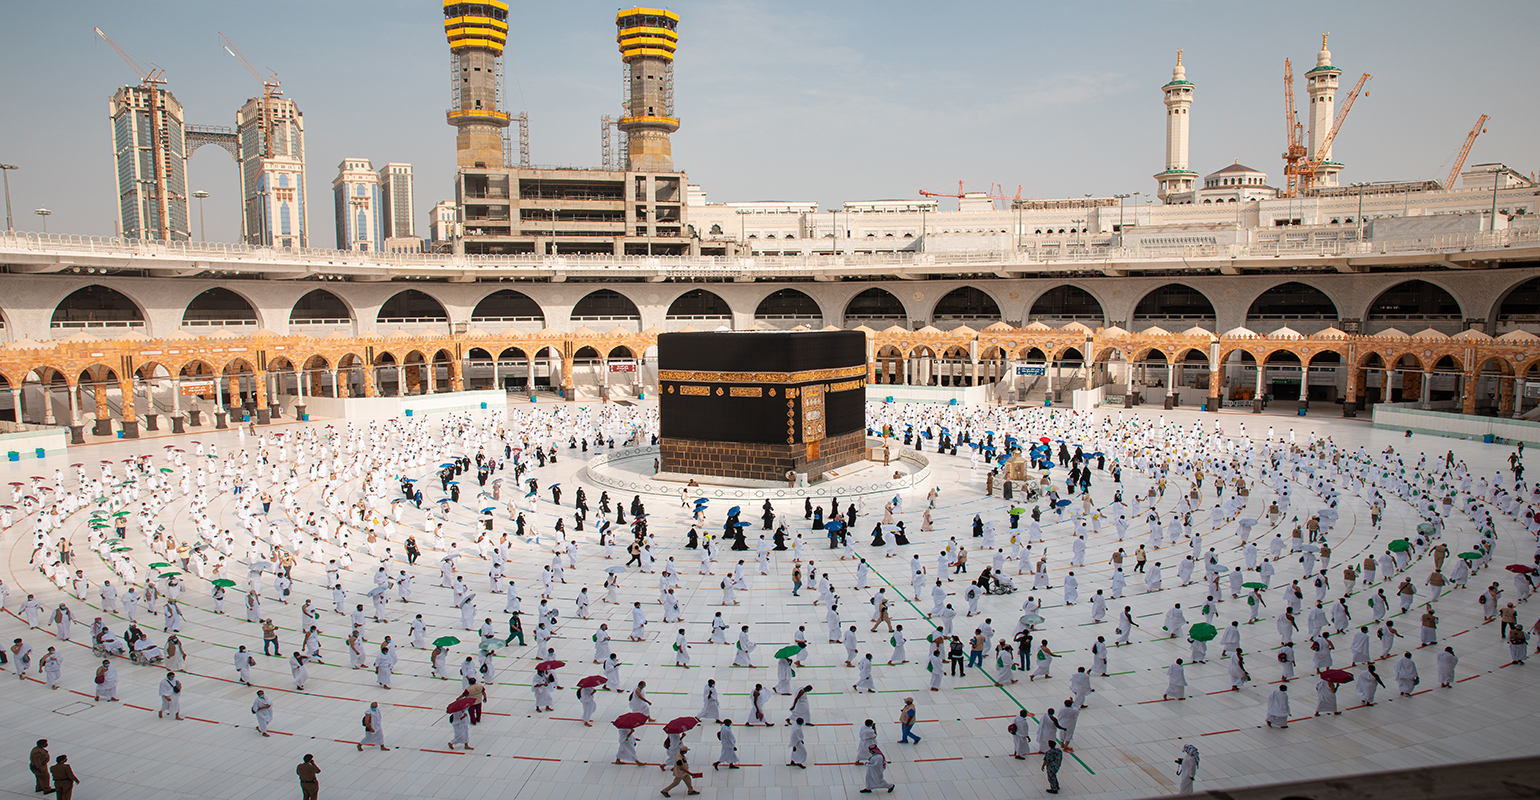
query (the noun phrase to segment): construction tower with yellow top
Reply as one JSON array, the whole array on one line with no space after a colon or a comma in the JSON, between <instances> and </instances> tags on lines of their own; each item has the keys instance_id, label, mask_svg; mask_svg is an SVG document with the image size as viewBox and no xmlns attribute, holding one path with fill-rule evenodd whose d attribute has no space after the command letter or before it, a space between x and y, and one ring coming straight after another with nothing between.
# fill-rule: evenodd
<instances>
[{"instance_id":1,"label":"construction tower with yellow top","mask_svg":"<svg viewBox=\"0 0 1540 800\"><path fill-rule=\"evenodd\" d=\"M673 61L678 42L677 30L679 15L666 9L632 8L619 11L616 17L618 47L626 67L625 111L617 126L626 138L627 170L635 172L674 172L669 135L680 127L673 108Z\"/></svg>"},{"instance_id":2,"label":"construction tower with yellow top","mask_svg":"<svg viewBox=\"0 0 1540 800\"><path fill-rule=\"evenodd\" d=\"M502 56L508 33L508 4L499 0L481 0L475 2L443 1L445 34L451 49L452 96L447 122L457 128L457 163L459 167L498 168L509 166L509 145L504 132L512 119L503 106L503 77Z\"/></svg>"}]
</instances>

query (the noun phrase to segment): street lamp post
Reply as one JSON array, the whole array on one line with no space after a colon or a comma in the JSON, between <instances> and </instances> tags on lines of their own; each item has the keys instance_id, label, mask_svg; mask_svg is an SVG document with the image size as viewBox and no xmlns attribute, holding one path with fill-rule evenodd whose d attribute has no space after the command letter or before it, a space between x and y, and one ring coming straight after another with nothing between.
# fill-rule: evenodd
<instances>
[{"instance_id":1,"label":"street lamp post","mask_svg":"<svg viewBox=\"0 0 1540 800\"><path fill-rule=\"evenodd\" d=\"M199 201L200 233L200 242L206 242L206 229L204 223L204 215L203 200L211 195L207 192L202 190L194 190L191 195Z\"/></svg>"},{"instance_id":2,"label":"street lamp post","mask_svg":"<svg viewBox=\"0 0 1540 800\"><path fill-rule=\"evenodd\" d=\"M4 164L0 164L0 177L3 177L6 209L7 232L14 232L14 227L12 221L11 203L9 195L8 176L8 172L19 168L14 165Z\"/></svg>"},{"instance_id":3,"label":"street lamp post","mask_svg":"<svg viewBox=\"0 0 1540 800\"><path fill-rule=\"evenodd\" d=\"M1367 182L1354 182L1352 186L1358 188L1358 207L1356 221L1356 241L1361 242L1363 238L1363 204L1365 188L1371 183Z\"/></svg>"},{"instance_id":4,"label":"street lamp post","mask_svg":"<svg viewBox=\"0 0 1540 800\"><path fill-rule=\"evenodd\" d=\"M1119 200L1120 213L1119 230L1118 245L1121 250L1124 246L1124 211L1125 205L1124 201L1133 195L1127 193L1115 194L1114 197Z\"/></svg>"},{"instance_id":5,"label":"street lamp post","mask_svg":"<svg viewBox=\"0 0 1540 800\"><path fill-rule=\"evenodd\" d=\"M43 233L47 234L47 217L54 213L50 210L45 208L39 208L34 210L34 213L42 217Z\"/></svg>"}]
</instances>

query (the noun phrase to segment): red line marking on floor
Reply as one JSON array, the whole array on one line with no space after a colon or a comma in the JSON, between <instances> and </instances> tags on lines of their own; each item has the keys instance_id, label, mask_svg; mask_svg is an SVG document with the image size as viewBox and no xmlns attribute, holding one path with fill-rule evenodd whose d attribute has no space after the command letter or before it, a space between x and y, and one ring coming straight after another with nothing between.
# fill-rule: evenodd
<instances>
[{"instance_id":1,"label":"red line marking on floor","mask_svg":"<svg viewBox=\"0 0 1540 800\"><path fill-rule=\"evenodd\" d=\"M1456 683L1463 682L1477 678L1481 677L1480 673L1455 681Z\"/></svg>"},{"instance_id":2,"label":"red line marking on floor","mask_svg":"<svg viewBox=\"0 0 1540 800\"><path fill-rule=\"evenodd\" d=\"M342 740L333 740L334 742L348 744L353 744L357 745L359 743L354 741Z\"/></svg>"},{"instance_id":3,"label":"red line marking on floor","mask_svg":"<svg viewBox=\"0 0 1540 800\"><path fill-rule=\"evenodd\" d=\"M1166 698L1161 699L1146 701L1141 701L1137 704L1147 704L1165 702L1170 701Z\"/></svg>"},{"instance_id":4,"label":"red line marking on floor","mask_svg":"<svg viewBox=\"0 0 1540 800\"><path fill-rule=\"evenodd\" d=\"M150 708L135 705L127 703L124 703L125 706L136 709L148 711L155 710Z\"/></svg>"},{"instance_id":5,"label":"red line marking on floor","mask_svg":"<svg viewBox=\"0 0 1540 800\"><path fill-rule=\"evenodd\" d=\"M414 705L404 704L390 704L394 707L409 708L427 710L431 710L433 707L427 707Z\"/></svg>"},{"instance_id":6,"label":"red line marking on floor","mask_svg":"<svg viewBox=\"0 0 1540 800\"><path fill-rule=\"evenodd\" d=\"M537 761L556 762L560 762L561 759L552 758L530 757L514 755L510 757L517 759Z\"/></svg>"},{"instance_id":7,"label":"red line marking on floor","mask_svg":"<svg viewBox=\"0 0 1540 800\"><path fill-rule=\"evenodd\" d=\"M1469 632L1469 628L1458 633L1453 634L1448 638L1452 638L1463 634Z\"/></svg>"},{"instance_id":8,"label":"red line marking on floor","mask_svg":"<svg viewBox=\"0 0 1540 800\"><path fill-rule=\"evenodd\" d=\"M1232 730L1219 731L1207 733L1200 734L1200 736L1208 736L1221 734L1233 732L1237 732L1241 729L1230 729Z\"/></svg>"},{"instance_id":9,"label":"red line marking on floor","mask_svg":"<svg viewBox=\"0 0 1540 800\"><path fill-rule=\"evenodd\" d=\"M962 760L962 757L944 757L941 758L914 759L915 762L949 761L952 760Z\"/></svg>"},{"instance_id":10,"label":"red line marking on floor","mask_svg":"<svg viewBox=\"0 0 1540 800\"><path fill-rule=\"evenodd\" d=\"M189 716L185 716L184 719L186 719L203 722L210 724L222 724L216 721L193 717Z\"/></svg>"},{"instance_id":11,"label":"red line marking on floor","mask_svg":"<svg viewBox=\"0 0 1540 800\"><path fill-rule=\"evenodd\" d=\"M1225 690L1221 690L1212 692L1207 692L1204 694L1208 695L1225 694L1230 693L1234 691L1233 689L1229 689Z\"/></svg>"},{"instance_id":12,"label":"red line marking on floor","mask_svg":"<svg viewBox=\"0 0 1540 800\"><path fill-rule=\"evenodd\" d=\"M1410 696L1416 696L1422 694L1427 693L1432 691L1431 687L1430 689L1424 690L1414 693Z\"/></svg>"},{"instance_id":13,"label":"red line marking on floor","mask_svg":"<svg viewBox=\"0 0 1540 800\"><path fill-rule=\"evenodd\" d=\"M283 732L274 730L270 730L270 733L279 735L288 736L293 736L297 734L287 732Z\"/></svg>"},{"instance_id":14,"label":"red line marking on floor","mask_svg":"<svg viewBox=\"0 0 1540 800\"><path fill-rule=\"evenodd\" d=\"M1013 718L1018 715L1000 715L998 716L975 717L975 720L983 720L1000 719Z\"/></svg>"},{"instance_id":15,"label":"red line marking on floor","mask_svg":"<svg viewBox=\"0 0 1540 800\"><path fill-rule=\"evenodd\" d=\"M1311 719L1314 717L1303 717L1299 718L1287 720L1288 723L1293 723Z\"/></svg>"},{"instance_id":16,"label":"red line marking on floor","mask_svg":"<svg viewBox=\"0 0 1540 800\"><path fill-rule=\"evenodd\" d=\"M446 754L464 755L462 751L445 750L427 749L424 748L419 750L422 752L426 752Z\"/></svg>"},{"instance_id":17,"label":"red line marking on floor","mask_svg":"<svg viewBox=\"0 0 1540 800\"><path fill-rule=\"evenodd\" d=\"M858 765L857 762L814 762L814 766L853 766Z\"/></svg>"}]
</instances>

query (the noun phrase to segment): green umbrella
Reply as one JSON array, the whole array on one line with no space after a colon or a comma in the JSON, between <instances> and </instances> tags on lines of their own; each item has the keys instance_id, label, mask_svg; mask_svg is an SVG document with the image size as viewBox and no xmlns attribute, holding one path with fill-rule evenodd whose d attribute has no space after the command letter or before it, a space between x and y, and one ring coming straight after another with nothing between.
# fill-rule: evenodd
<instances>
[{"instance_id":1,"label":"green umbrella","mask_svg":"<svg viewBox=\"0 0 1540 800\"><path fill-rule=\"evenodd\" d=\"M1463 559L1470 560L1478 559L1483 557L1482 553L1474 552L1466 552L1458 554L1458 557Z\"/></svg>"},{"instance_id":2,"label":"green umbrella","mask_svg":"<svg viewBox=\"0 0 1540 800\"><path fill-rule=\"evenodd\" d=\"M227 588L237 585L235 581L222 578L213 580L212 585Z\"/></svg>"},{"instance_id":3,"label":"green umbrella","mask_svg":"<svg viewBox=\"0 0 1540 800\"><path fill-rule=\"evenodd\" d=\"M1410 543L1404 539L1396 540L1389 543L1388 548L1390 551L1397 552L1404 552L1410 550Z\"/></svg>"},{"instance_id":4,"label":"green umbrella","mask_svg":"<svg viewBox=\"0 0 1540 800\"><path fill-rule=\"evenodd\" d=\"M1268 588L1267 583L1257 582L1248 582L1241 584L1246 588L1264 590Z\"/></svg>"},{"instance_id":5,"label":"green umbrella","mask_svg":"<svg viewBox=\"0 0 1540 800\"><path fill-rule=\"evenodd\" d=\"M113 513L112 516L117 517L127 516L130 512L126 510L122 510Z\"/></svg>"},{"instance_id":6,"label":"green umbrella","mask_svg":"<svg viewBox=\"0 0 1540 800\"><path fill-rule=\"evenodd\" d=\"M1009 513L1018 515L1023 514L1027 511L1021 507L1015 507L1011 509L1010 508Z\"/></svg>"},{"instance_id":7,"label":"green umbrella","mask_svg":"<svg viewBox=\"0 0 1540 800\"><path fill-rule=\"evenodd\" d=\"M161 573L160 577L168 577L177 576L183 574L179 571L173 571L168 571Z\"/></svg>"},{"instance_id":8,"label":"green umbrella","mask_svg":"<svg viewBox=\"0 0 1540 800\"><path fill-rule=\"evenodd\" d=\"M460 643L460 641L457 637L451 636L445 636L434 640L433 644L437 647L448 647Z\"/></svg>"},{"instance_id":9,"label":"green umbrella","mask_svg":"<svg viewBox=\"0 0 1540 800\"><path fill-rule=\"evenodd\" d=\"M174 470L171 468L164 467L159 469L160 472L165 473L172 473Z\"/></svg>"},{"instance_id":10,"label":"green umbrella","mask_svg":"<svg viewBox=\"0 0 1540 800\"><path fill-rule=\"evenodd\" d=\"M110 552L127 552L132 550L132 547L124 544L120 544L114 546L110 548Z\"/></svg>"},{"instance_id":11,"label":"green umbrella","mask_svg":"<svg viewBox=\"0 0 1540 800\"><path fill-rule=\"evenodd\" d=\"M1435 525L1425 522L1417 525L1417 532L1424 534L1432 534L1435 530Z\"/></svg>"},{"instance_id":12,"label":"green umbrella","mask_svg":"<svg viewBox=\"0 0 1540 800\"><path fill-rule=\"evenodd\" d=\"M153 562L147 565L155 569L166 568L172 566L168 563L164 562Z\"/></svg>"},{"instance_id":13,"label":"green umbrella","mask_svg":"<svg viewBox=\"0 0 1540 800\"><path fill-rule=\"evenodd\" d=\"M1213 625L1206 623L1196 623L1190 629L1189 634L1192 639L1205 642L1213 639L1217 634L1217 630Z\"/></svg>"},{"instance_id":14,"label":"green umbrella","mask_svg":"<svg viewBox=\"0 0 1540 800\"><path fill-rule=\"evenodd\" d=\"M792 658L802 652L803 648L798 645L789 645L778 650L775 654L775 658L780 659Z\"/></svg>"}]
</instances>

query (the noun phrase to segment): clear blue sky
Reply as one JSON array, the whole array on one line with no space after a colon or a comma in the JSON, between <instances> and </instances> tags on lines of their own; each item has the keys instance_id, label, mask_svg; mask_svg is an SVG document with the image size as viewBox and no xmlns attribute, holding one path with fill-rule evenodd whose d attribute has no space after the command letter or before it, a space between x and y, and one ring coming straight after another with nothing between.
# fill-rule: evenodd
<instances>
[{"instance_id":1,"label":"clear blue sky","mask_svg":"<svg viewBox=\"0 0 1540 800\"><path fill-rule=\"evenodd\" d=\"M824 208L852 199L915 197L919 188L1022 186L1023 196L1055 197L1152 190L1163 159L1162 86L1179 47L1196 88L1191 145L1192 168L1205 173L1238 159L1279 179L1284 145L1281 75L1285 56L1308 70L1326 30L1346 85L1366 71L1376 76L1337 140L1336 157L1348 165L1343 181L1432 178L1449 164L1479 113L1494 116L1468 162L1503 161L1527 174L1540 167L1533 36L1540 31L1540 2L1098 2L787 2L715 0L672 4L682 17L676 75L675 162L717 202L774 199L818 201ZM111 235L115 214L107 98L135 77L91 28L98 25L136 58L162 66L191 123L233 125L235 110L260 87L220 46L222 29L257 66L274 69L305 115L313 246L334 246L330 183L345 156L415 164L418 226L433 203L451 195L455 133L444 121L450 82L440 0L271 0L255 3L148 0L12 1L0 13L0 162L17 164L10 186L19 228L38 229L34 207L53 209L49 230ZM582 0L538 3L512 1L508 106L531 113L532 158L536 164L591 166L600 161L599 116L619 113L622 68L614 44L613 5ZM190 161L191 188L212 192L206 206L209 239L235 240L239 218L235 167L222 150L205 146Z\"/></svg>"}]
</instances>

